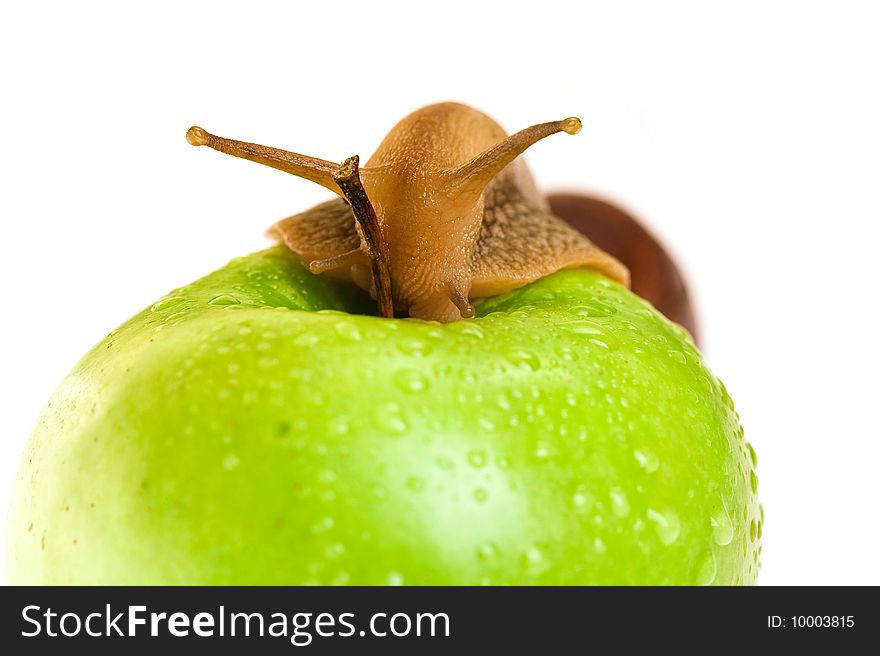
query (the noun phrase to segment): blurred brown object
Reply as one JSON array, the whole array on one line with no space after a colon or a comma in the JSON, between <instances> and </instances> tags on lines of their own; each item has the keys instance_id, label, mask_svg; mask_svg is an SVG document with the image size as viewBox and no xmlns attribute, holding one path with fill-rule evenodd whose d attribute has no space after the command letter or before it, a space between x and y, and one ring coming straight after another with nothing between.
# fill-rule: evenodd
<instances>
[{"instance_id":1,"label":"blurred brown object","mask_svg":"<svg viewBox=\"0 0 880 656\"><path fill-rule=\"evenodd\" d=\"M623 262L630 270L632 291L650 302L668 318L686 328L698 344L698 333L694 310L682 275L675 263L658 240L635 218L618 207L596 198L578 194L563 193L548 195L552 211L584 234L599 247Z\"/></svg>"}]
</instances>

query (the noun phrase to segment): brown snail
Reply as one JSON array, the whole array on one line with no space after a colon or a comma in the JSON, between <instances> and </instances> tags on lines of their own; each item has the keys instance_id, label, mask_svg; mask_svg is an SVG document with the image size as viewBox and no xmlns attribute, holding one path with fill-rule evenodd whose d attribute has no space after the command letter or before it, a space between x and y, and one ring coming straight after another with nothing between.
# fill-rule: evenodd
<instances>
[{"instance_id":1,"label":"brown snail","mask_svg":"<svg viewBox=\"0 0 880 656\"><path fill-rule=\"evenodd\" d=\"M187 141L279 169L322 185L341 196L274 224L269 233L284 242L312 271L350 280L376 297L382 316L391 317L396 311L416 318L448 322L473 316L472 299L504 293L564 268L590 267L623 284L629 284L629 272L622 263L593 244L586 236L552 213L545 197L539 193L524 162L516 158L535 142L560 131L575 135L582 126L577 117L536 125L509 136L489 116L457 102L429 105L407 116L392 129L363 169L356 156L337 164L283 150L217 137L196 126L187 131Z\"/></svg>"}]
</instances>

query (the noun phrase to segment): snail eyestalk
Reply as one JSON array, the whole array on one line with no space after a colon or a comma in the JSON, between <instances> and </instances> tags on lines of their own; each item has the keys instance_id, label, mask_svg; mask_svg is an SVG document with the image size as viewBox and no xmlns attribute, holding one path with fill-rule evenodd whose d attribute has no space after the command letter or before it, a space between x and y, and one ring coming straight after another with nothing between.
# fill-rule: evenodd
<instances>
[{"instance_id":1,"label":"snail eyestalk","mask_svg":"<svg viewBox=\"0 0 880 656\"><path fill-rule=\"evenodd\" d=\"M581 120L577 117L570 117L565 119L561 122L563 131L570 135L575 135L579 133L582 128L582 124Z\"/></svg>"},{"instance_id":2,"label":"snail eyestalk","mask_svg":"<svg viewBox=\"0 0 880 656\"><path fill-rule=\"evenodd\" d=\"M453 187L478 195L494 178L500 172L522 153L538 141L548 136L561 132L573 135L581 131L582 123L578 117L570 117L563 120L534 125L512 135L449 173Z\"/></svg>"},{"instance_id":3,"label":"snail eyestalk","mask_svg":"<svg viewBox=\"0 0 880 656\"><path fill-rule=\"evenodd\" d=\"M208 133L202 128L197 126L193 126L186 132L186 138L188 143L193 146L203 146L208 144Z\"/></svg>"},{"instance_id":4,"label":"snail eyestalk","mask_svg":"<svg viewBox=\"0 0 880 656\"><path fill-rule=\"evenodd\" d=\"M448 289L450 301L454 304L459 311L462 318L473 318L475 315L475 310L473 306L470 302L466 294L462 293L460 289L454 285L450 285Z\"/></svg>"},{"instance_id":5,"label":"snail eyestalk","mask_svg":"<svg viewBox=\"0 0 880 656\"><path fill-rule=\"evenodd\" d=\"M335 163L276 148L219 137L209 133L201 127L193 126L186 132L186 139L192 146L207 146L220 152L268 166L314 182L338 194L339 190L332 176L337 167Z\"/></svg>"},{"instance_id":6,"label":"snail eyestalk","mask_svg":"<svg viewBox=\"0 0 880 656\"><path fill-rule=\"evenodd\" d=\"M359 156L354 156L347 159L333 171L332 176L351 208L357 222L361 228L368 255L370 259L375 290L381 316L388 318L394 318L394 310L390 271L386 255L387 248L377 216L363 186L359 173Z\"/></svg>"}]
</instances>

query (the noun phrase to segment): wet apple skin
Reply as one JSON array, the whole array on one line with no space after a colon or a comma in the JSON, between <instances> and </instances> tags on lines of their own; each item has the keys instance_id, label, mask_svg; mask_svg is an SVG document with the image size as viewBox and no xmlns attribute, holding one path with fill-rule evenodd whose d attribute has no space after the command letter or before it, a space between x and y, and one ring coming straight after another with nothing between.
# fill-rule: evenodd
<instances>
[{"instance_id":1,"label":"wet apple skin","mask_svg":"<svg viewBox=\"0 0 880 656\"><path fill-rule=\"evenodd\" d=\"M478 318L447 324L367 316L375 304L348 286L308 273L285 249L273 248L237 260L164 298L120 327L89 352L62 383L37 421L17 478L7 526L7 573L15 584L750 584L757 576L763 518L757 495L756 461L727 392L707 367L686 332L627 290L588 270L567 270L478 305Z\"/></svg>"}]
</instances>

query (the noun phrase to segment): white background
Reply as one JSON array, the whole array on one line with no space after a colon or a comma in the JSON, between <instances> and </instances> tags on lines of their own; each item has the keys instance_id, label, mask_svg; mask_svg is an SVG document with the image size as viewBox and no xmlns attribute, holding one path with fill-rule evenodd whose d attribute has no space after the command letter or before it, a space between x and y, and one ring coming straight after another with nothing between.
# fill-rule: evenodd
<instances>
[{"instance_id":1,"label":"white background","mask_svg":"<svg viewBox=\"0 0 880 656\"><path fill-rule=\"evenodd\" d=\"M867 3L655 3L515 2L333 3L148 3L137 9L130 3L5 3L0 18L0 299L1 507L5 510L14 472L36 414L67 370L101 336L160 295L265 244L262 232L271 222L326 198L327 191L281 173L187 146L183 133L193 122L222 135L284 147L330 160L369 155L395 121L424 104L454 98L482 108L510 130L575 114L585 121L581 136L552 138L529 151L528 159L544 187L585 189L616 199L646 219L679 256L695 289L709 363L727 384L759 456L760 494L766 509L762 584L880 584L878 488L880 473L877 266L880 213L880 22Z\"/></svg>"}]
</instances>

